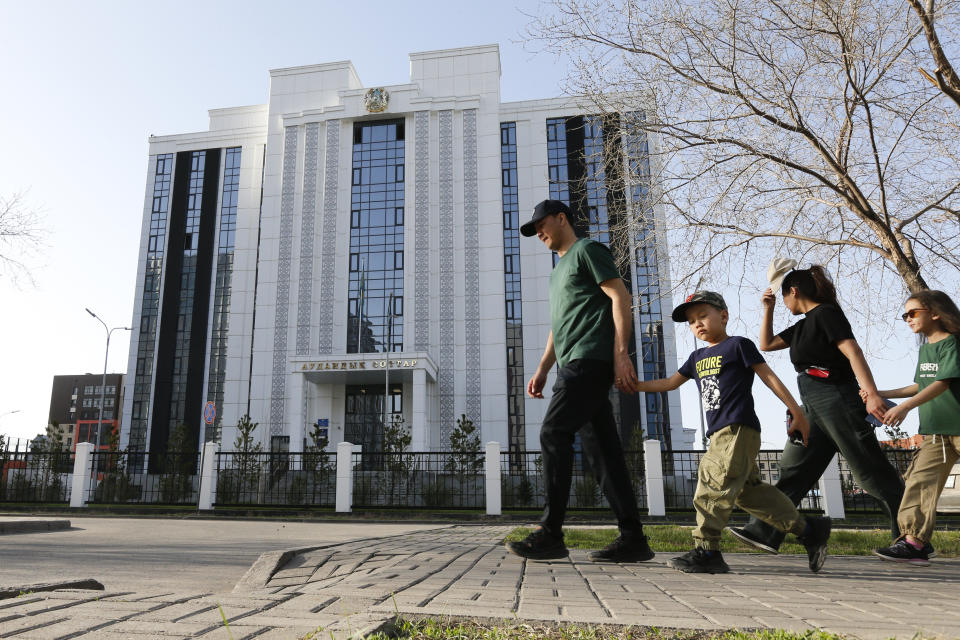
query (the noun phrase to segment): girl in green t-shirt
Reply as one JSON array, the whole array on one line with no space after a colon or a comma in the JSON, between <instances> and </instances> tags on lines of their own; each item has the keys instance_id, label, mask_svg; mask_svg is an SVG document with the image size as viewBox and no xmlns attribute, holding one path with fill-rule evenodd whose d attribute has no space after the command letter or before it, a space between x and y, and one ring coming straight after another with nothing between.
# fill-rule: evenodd
<instances>
[{"instance_id":1,"label":"girl in green t-shirt","mask_svg":"<svg viewBox=\"0 0 960 640\"><path fill-rule=\"evenodd\" d=\"M930 541L935 522L937 502L954 465L960 458L960 320L960 311L947 294L934 290L926 290L912 295L907 299L902 317L914 333L922 334L925 339L920 348L914 384L897 389L878 391L882 398L909 398L902 403L887 410L882 420L887 425L899 425L910 410L919 406L920 429L923 441L905 475L905 491L898 513L898 522L902 535L890 547L873 550L882 559L926 567L934 551Z\"/></svg>"}]
</instances>

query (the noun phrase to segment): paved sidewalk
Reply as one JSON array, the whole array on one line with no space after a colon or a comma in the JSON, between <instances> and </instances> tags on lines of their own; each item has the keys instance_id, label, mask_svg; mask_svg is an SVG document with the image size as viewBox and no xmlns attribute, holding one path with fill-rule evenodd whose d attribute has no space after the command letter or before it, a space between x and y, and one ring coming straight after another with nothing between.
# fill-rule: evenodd
<instances>
[{"instance_id":1,"label":"paved sidewalk","mask_svg":"<svg viewBox=\"0 0 960 640\"><path fill-rule=\"evenodd\" d=\"M806 557L730 554L727 559L734 573L717 576L680 574L664 564L677 553L660 553L653 562L618 565L590 563L584 551L574 551L568 561L528 562L508 553L499 542L509 527L457 526L327 546L293 555L263 585L246 583L230 594L53 592L0 601L0 636L25 639L80 638L234 638L297 638L323 627L322 638L344 638L374 629L395 614L462 616L528 619L695 629L778 628L800 631L815 627L860 638L911 638L918 630L929 636L960 637L959 560L938 559L926 570L860 557L830 557L822 573L812 575L806 568ZM229 621L229 634L223 625L222 615Z\"/></svg>"}]
</instances>

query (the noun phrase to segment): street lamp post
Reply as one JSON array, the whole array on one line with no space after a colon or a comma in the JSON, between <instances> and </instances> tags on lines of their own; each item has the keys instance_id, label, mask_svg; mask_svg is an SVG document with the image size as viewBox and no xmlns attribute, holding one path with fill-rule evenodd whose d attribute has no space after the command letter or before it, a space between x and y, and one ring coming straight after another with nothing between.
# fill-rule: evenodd
<instances>
[{"instance_id":1,"label":"street lamp post","mask_svg":"<svg viewBox=\"0 0 960 640\"><path fill-rule=\"evenodd\" d=\"M124 330L131 331L132 327L118 327L108 328L107 324L93 312L88 308L84 308L88 313L102 324L107 334L104 364L98 415L99 415L95 444L95 451L99 451L100 447L100 437L102 429L103 417L103 411L105 396L105 391L110 340L111 335L114 330Z\"/></svg>"}]
</instances>

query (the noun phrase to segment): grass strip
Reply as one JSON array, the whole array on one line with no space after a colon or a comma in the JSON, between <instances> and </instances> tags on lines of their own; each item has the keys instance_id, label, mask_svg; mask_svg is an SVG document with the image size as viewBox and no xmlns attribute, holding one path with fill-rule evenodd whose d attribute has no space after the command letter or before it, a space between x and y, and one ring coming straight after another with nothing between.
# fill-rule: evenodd
<instances>
[{"instance_id":1,"label":"grass strip","mask_svg":"<svg viewBox=\"0 0 960 640\"><path fill-rule=\"evenodd\" d=\"M889 546L892 542L889 530L835 530L831 536L828 549L831 555L870 555L872 549ZM659 552L682 552L690 550L693 546L692 527L671 525L646 525L644 529L652 549ZM565 542L568 548L581 549L599 549L613 541L618 534L618 530L614 528L569 528L564 530ZM938 531L933 534L932 544L941 557L960 557L960 531ZM720 548L725 552L755 553L759 551L741 542L724 529ZM779 551L786 554L804 554L805 550L793 536L789 536ZM520 541L534 530L530 527L518 527L509 533L504 541Z\"/></svg>"},{"instance_id":2,"label":"grass strip","mask_svg":"<svg viewBox=\"0 0 960 640\"><path fill-rule=\"evenodd\" d=\"M535 639L560 640L844 640L844 636L814 630L798 633L781 630L749 630L707 631L666 629L651 627L573 624L538 622L505 621L489 624L476 620L438 619L434 618L412 619L400 618L380 632L366 636L366 640L528 640ZM319 634L314 637L318 640L324 636Z\"/></svg>"}]
</instances>

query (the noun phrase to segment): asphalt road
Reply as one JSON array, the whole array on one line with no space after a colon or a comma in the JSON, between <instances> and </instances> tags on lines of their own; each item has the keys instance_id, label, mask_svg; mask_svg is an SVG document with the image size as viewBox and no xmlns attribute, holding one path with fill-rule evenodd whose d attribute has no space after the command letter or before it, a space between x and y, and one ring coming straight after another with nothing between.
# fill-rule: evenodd
<instances>
[{"instance_id":1,"label":"asphalt road","mask_svg":"<svg viewBox=\"0 0 960 640\"><path fill-rule=\"evenodd\" d=\"M335 522L313 523L213 519L107 518L68 516L73 528L65 531L0 535L0 588L78 578L92 578L101 582L108 590L206 592L229 591L263 552L392 535L437 527L443 525L389 524L358 522Z\"/></svg>"}]
</instances>

